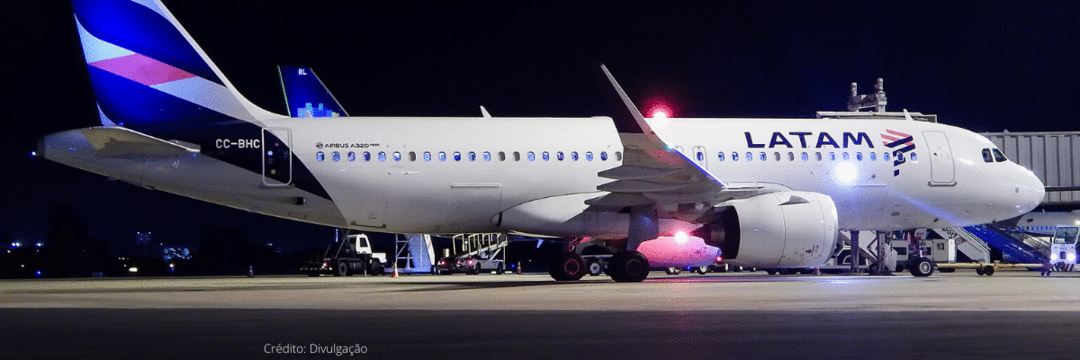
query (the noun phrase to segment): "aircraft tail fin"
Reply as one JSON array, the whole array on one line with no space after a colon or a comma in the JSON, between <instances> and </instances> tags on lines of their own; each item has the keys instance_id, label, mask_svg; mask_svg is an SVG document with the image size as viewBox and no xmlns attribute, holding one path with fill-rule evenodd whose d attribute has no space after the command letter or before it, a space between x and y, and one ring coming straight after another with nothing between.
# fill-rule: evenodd
<instances>
[{"instance_id":1,"label":"aircraft tail fin","mask_svg":"<svg viewBox=\"0 0 1080 360\"><path fill-rule=\"evenodd\" d=\"M282 117L262 109L250 102L238 92L181 25L159 0L73 0L74 14L101 119L103 125L120 125L137 129L207 125L238 120L251 122Z\"/></svg>"},{"instance_id":2,"label":"aircraft tail fin","mask_svg":"<svg viewBox=\"0 0 1080 360\"><path fill-rule=\"evenodd\" d=\"M320 117L331 117L348 116L348 114L321 81L312 69L308 67L286 66L278 66L279 74L285 96L286 104L288 108L290 117L297 118Z\"/></svg>"}]
</instances>

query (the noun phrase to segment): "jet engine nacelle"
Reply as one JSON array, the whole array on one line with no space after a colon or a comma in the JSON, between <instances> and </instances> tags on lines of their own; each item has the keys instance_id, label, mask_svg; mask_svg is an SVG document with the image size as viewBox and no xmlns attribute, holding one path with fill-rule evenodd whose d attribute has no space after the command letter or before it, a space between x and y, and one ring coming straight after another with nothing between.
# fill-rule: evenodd
<instances>
[{"instance_id":1,"label":"jet engine nacelle","mask_svg":"<svg viewBox=\"0 0 1080 360\"><path fill-rule=\"evenodd\" d=\"M836 207L831 198L823 194L808 192L779 192L760 195L745 200L733 201L717 208L707 224L694 233L710 245L719 247L726 262L735 265L758 267L805 267L821 265L828 259L836 244L838 232L838 221Z\"/></svg>"}]
</instances>

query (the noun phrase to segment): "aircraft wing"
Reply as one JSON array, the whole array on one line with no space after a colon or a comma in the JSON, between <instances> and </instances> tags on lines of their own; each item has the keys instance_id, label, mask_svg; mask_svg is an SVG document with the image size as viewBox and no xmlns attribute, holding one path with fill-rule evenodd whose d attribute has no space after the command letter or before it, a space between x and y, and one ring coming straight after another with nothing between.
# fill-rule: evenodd
<instances>
[{"instance_id":1,"label":"aircraft wing","mask_svg":"<svg viewBox=\"0 0 1080 360\"><path fill-rule=\"evenodd\" d=\"M598 190L610 192L609 194L586 201L592 208L619 208L630 206L652 204L670 211L676 210L679 204L705 203L711 206L721 198L720 194L726 187L724 183L678 150L663 141L653 130L605 66L601 65L603 71L632 115L634 122L619 134L624 148L623 165L598 173L602 177L616 180L599 186Z\"/></svg>"}]
</instances>

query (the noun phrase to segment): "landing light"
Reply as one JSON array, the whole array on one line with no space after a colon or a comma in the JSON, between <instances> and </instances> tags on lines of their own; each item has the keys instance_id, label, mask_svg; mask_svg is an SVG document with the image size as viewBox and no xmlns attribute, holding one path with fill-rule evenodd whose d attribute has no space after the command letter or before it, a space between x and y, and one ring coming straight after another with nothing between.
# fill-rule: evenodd
<instances>
[{"instance_id":1,"label":"landing light","mask_svg":"<svg viewBox=\"0 0 1080 360\"><path fill-rule=\"evenodd\" d=\"M31 153L31 157L36 157L37 155L36 151L32 151Z\"/></svg>"},{"instance_id":2,"label":"landing light","mask_svg":"<svg viewBox=\"0 0 1080 360\"><path fill-rule=\"evenodd\" d=\"M1079 226L1080 226L1080 220L1076 220L1074 223L1074 225Z\"/></svg>"},{"instance_id":3,"label":"landing light","mask_svg":"<svg viewBox=\"0 0 1080 360\"><path fill-rule=\"evenodd\" d=\"M687 241L687 234L682 231L678 231L674 236L675 242L680 244L688 242Z\"/></svg>"},{"instance_id":4,"label":"landing light","mask_svg":"<svg viewBox=\"0 0 1080 360\"><path fill-rule=\"evenodd\" d=\"M1074 253L1070 253L1066 255L1066 261L1071 263L1076 261L1076 254Z\"/></svg>"},{"instance_id":5,"label":"landing light","mask_svg":"<svg viewBox=\"0 0 1080 360\"><path fill-rule=\"evenodd\" d=\"M1056 254L1051 254L1050 259L1051 257L1051 261L1057 261L1058 259L1058 255Z\"/></svg>"},{"instance_id":6,"label":"landing light","mask_svg":"<svg viewBox=\"0 0 1080 360\"><path fill-rule=\"evenodd\" d=\"M847 162L841 162L836 166L835 171L838 180L845 184L849 184L857 178L858 171L854 164Z\"/></svg>"},{"instance_id":7,"label":"landing light","mask_svg":"<svg viewBox=\"0 0 1080 360\"><path fill-rule=\"evenodd\" d=\"M666 111L662 110L654 110L651 115L650 117L653 118L668 118L668 115Z\"/></svg>"}]
</instances>

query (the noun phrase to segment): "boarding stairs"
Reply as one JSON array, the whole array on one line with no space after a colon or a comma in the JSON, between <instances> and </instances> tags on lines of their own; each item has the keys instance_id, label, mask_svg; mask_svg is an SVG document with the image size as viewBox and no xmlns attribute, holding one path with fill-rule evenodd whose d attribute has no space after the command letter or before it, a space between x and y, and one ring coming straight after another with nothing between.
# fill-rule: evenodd
<instances>
[{"instance_id":1,"label":"boarding stairs","mask_svg":"<svg viewBox=\"0 0 1080 360\"><path fill-rule=\"evenodd\" d=\"M963 232L957 231L963 236L969 234L986 243L990 248L998 250L1020 263L1043 263L1046 259L1050 246L1049 242L1038 238L1027 235L1019 231L1007 229L1001 229L988 225L962 227Z\"/></svg>"},{"instance_id":2,"label":"boarding stairs","mask_svg":"<svg viewBox=\"0 0 1080 360\"><path fill-rule=\"evenodd\" d=\"M508 238L499 233L479 233L475 234L459 234L452 237L455 250L460 249L461 251L453 256L457 258L475 257L484 254L483 258L496 259L500 255L505 255L504 250L508 244ZM457 247L460 243L460 248Z\"/></svg>"},{"instance_id":3,"label":"boarding stairs","mask_svg":"<svg viewBox=\"0 0 1080 360\"><path fill-rule=\"evenodd\" d=\"M984 241L970 232L963 228L939 228L937 229L929 229L944 239L953 239L955 243L955 249L973 262L984 263L991 263L991 247L987 245Z\"/></svg>"},{"instance_id":4,"label":"boarding stairs","mask_svg":"<svg viewBox=\"0 0 1080 360\"><path fill-rule=\"evenodd\" d=\"M399 273L428 273L432 272L435 258L435 254L430 235L424 234L396 234L396 244L395 261L398 267Z\"/></svg>"}]
</instances>

